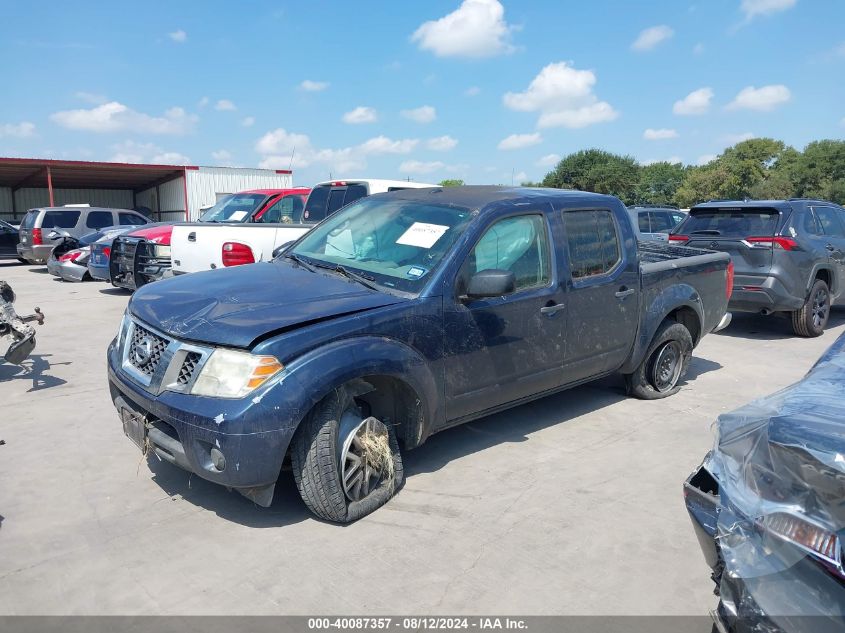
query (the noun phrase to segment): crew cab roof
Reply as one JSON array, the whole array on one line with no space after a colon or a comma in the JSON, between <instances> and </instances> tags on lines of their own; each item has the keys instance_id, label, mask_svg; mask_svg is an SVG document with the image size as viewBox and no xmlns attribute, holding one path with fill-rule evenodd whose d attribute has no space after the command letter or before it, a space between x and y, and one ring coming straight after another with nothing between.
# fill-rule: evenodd
<instances>
[{"instance_id":1,"label":"crew cab roof","mask_svg":"<svg viewBox=\"0 0 845 633\"><path fill-rule=\"evenodd\" d=\"M307 187L302 187L298 187L277 189L253 189L240 191L236 194L252 194L250 193L269 195L282 194L303 193L307 193L311 189Z\"/></svg>"},{"instance_id":2,"label":"crew cab roof","mask_svg":"<svg viewBox=\"0 0 845 633\"><path fill-rule=\"evenodd\" d=\"M692 209L735 208L756 208L763 207L772 208L780 210L789 210L804 207L810 205L841 206L832 202L817 199L801 198L794 198L786 200L713 200L694 205Z\"/></svg>"},{"instance_id":3,"label":"crew cab roof","mask_svg":"<svg viewBox=\"0 0 845 633\"><path fill-rule=\"evenodd\" d=\"M422 189L405 189L377 195L430 203L453 205L473 210L480 210L492 204L503 201L521 202L525 204L536 203L565 201L572 206L583 205L601 206L606 208L610 205L621 205L618 199L612 196L582 191L548 188L534 188L479 185L469 185L454 187L438 187Z\"/></svg>"}]
</instances>

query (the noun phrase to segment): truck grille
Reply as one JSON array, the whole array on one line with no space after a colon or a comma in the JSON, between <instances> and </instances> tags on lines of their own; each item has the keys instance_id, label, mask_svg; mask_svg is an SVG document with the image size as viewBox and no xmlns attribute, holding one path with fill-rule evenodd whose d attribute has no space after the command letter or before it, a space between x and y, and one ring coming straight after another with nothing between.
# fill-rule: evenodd
<instances>
[{"instance_id":1,"label":"truck grille","mask_svg":"<svg viewBox=\"0 0 845 633\"><path fill-rule=\"evenodd\" d=\"M110 265L110 272L112 283L117 286L133 290L153 281L160 279L165 273L171 269L171 260L169 256L156 256L156 244L141 238L125 237L117 237L113 244Z\"/></svg>"},{"instance_id":2,"label":"truck grille","mask_svg":"<svg viewBox=\"0 0 845 633\"><path fill-rule=\"evenodd\" d=\"M147 376L152 376L161 360L163 354L170 342L165 339L135 323L128 353L128 361L136 370Z\"/></svg>"},{"instance_id":3,"label":"truck grille","mask_svg":"<svg viewBox=\"0 0 845 633\"><path fill-rule=\"evenodd\" d=\"M177 384L182 385L186 385L190 383L202 357L201 353L195 352L188 352L180 369L177 379Z\"/></svg>"}]
</instances>

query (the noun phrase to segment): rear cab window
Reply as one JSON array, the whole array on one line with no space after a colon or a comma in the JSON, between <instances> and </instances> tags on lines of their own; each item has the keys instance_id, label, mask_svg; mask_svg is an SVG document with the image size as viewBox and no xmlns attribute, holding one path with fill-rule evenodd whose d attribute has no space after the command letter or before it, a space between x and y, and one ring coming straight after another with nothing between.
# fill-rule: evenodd
<instances>
[{"instance_id":1,"label":"rear cab window","mask_svg":"<svg viewBox=\"0 0 845 633\"><path fill-rule=\"evenodd\" d=\"M303 214L303 223L314 223L319 222L343 207L355 201L368 195L368 186L363 183L351 183L340 182L336 183L319 185L313 188L306 202Z\"/></svg>"},{"instance_id":2,"label":"rear cab window","mask_svg":"<svg viewBox=\"0 0 845 633\"><path fill-rule=\"evenodd\" d=\"M41 222L41 227L45 229L56 228L75 228L79 220L81 212L77 210L54 210L45 212Z\"/></svg>"},{"instance_id":3,"label":"rear cab window","mask_svg":"<svg viewBox=\"0 0 845 633\"><path fill-rule=\"evenodd\" d=\"M780 213L777 209L766 207L726 207L724 208L693 208L690 212L687 220L679 230L688 236L701 235L720 237L737 237L744 238L754 236L773 236L780 220Z\"/></svg>"},{"instance_id":4,"label":"rear cab window","mask_svg":"<svg viewBox=\"0 0 845 633\"><path fill-rule=\"evenodd\" d=\"M589 210L565 211L563 215L568 247L571 276L576 281L607 274L616 268L621 260L618 230L610 210Z\"/></svg>"}]
</instances>

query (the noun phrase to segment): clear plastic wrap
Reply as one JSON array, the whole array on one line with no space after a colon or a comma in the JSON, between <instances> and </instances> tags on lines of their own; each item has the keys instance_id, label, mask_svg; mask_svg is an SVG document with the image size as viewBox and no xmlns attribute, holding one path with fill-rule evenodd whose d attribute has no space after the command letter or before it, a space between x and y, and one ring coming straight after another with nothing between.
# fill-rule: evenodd
<instances>
[{"instance_id":1,"label":"clear plastic wrap","mask_svg":"<svg viewBox=\"0 0 845 633\"><path fill-rule=\"evenodd\" d=\"M719 483L715 539L722 568L715 571L724 614L755 625L750 630L805 630L812 631L845 630L845 574L840 536L845 537L845 350L845 334L830 347L802 381L718 418L716 443L704 466Z\"/></svg>"}]
</instances>

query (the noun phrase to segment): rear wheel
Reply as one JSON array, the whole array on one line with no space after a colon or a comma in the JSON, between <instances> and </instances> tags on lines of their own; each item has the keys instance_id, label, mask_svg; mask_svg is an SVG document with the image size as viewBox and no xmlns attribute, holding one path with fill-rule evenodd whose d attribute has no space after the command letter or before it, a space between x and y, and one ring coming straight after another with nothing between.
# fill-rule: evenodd
<instances>
[{"instance_id":1,"label":"rear wheel","mask_svg":"<svg viewBox=\"0 0 845 633\"><path fill-rule=\"evenodd\" d=\"M349 523L371 513L389 500L401 486L404 480L402 460L394 431L382 421L367 414L366 405L355 401L353 387L343 386L336 389L317 404L302 423L293 440L291 454L293 473L300 494L307 507L320 518L339 523Z\"/></svg>"},{"instance_id":2,"label":"rear wheel","mask_svg":"<svg viewBox=\"0 0 845 633\"><path fill-rule=\"evenodd\" d=\"M678 384L688 369L693 347L692 337L685 326L674 321L665 321L658 329L643 361L633 373L625 376L628 394L641 399L650 400L664 398L678 392L680 388Z\"/></svg>"},{"instance_id":3,"label":"rear wheel","mask_svg":"<svg viewBox=\"0 0 845 633\"><path fill-rule=\"evenodd\" d=\"M818 278L814 283L807 300L802 308L791 313L793 331L799 336L808 337L818 337L823 333L830 315L830 293L827 283Z\"/></svg>"}]
</instances>

